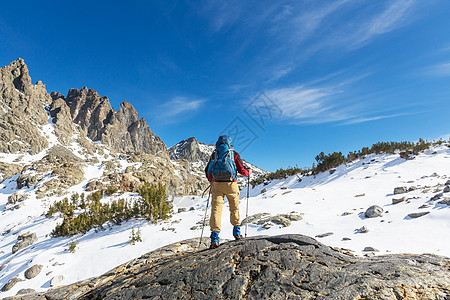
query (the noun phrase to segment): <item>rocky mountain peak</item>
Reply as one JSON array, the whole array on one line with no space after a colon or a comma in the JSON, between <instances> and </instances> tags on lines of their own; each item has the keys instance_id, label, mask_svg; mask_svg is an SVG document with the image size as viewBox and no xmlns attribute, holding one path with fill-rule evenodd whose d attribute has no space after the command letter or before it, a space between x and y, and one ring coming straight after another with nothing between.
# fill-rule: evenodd
<instances>
[{"instance_id":1,"label":"rocky mountain peak","mask_svg":"<svg viewBox=\"0 0 450 300\"><path fill-rule=\"evenodd\" d=\"M80 126L81 130L93 141L99 141L109 146L114 150L120 152L134 152L155 154L160 152L167 153L167 148L160 138L152 133L145 119L139 120L138 113L131 103L125 101L121 103L118 112L113 109L108 98L104 96L100 96L95 90L84 87L80 90L76 89L70 89L67 96L63 98L70 111L71 116L74 123ZM60 93L53 93L53 97L57 98L61 98Z\"/></svg>"},{"instance_id":2,"label":"rocky mountain peak","mask_svg":"<svg viewBox=\"0 0 450 300\"><path fill-rule=\"evenodd\" d=\"M94 141L100 141L110 147L112 151L123 152L134 152L155 154L160 153L168 157L167 148L160 138L152 133L144 118L140 119L137 110L127 101L122 102L117 112L113 109L108 98L100 95L95 90L84 87L80 89L70 89L66 97L58 92L47 93L44 85L40 80L33 86L29 73L28 68L23 59L19 59L0 69L0 112L0 151L13 153L29 151L33 154L42 151L49 143L40 131L39 126L48 124L49 114L52 118L56 134L60 142L66 145L72 142L74 134L78 131L84 136Z\"/></svg>"},{"instance_id":3,"label":"rocky mountain peak","mask_svg":"<svg viewBox=\"0 0 450 300\"><path fill-rule=\"evenodd\" d=\"M64 94L63 96L60 92L57 92L53 91L53 93L52 91L50 95L52 99L53 100L60 99L60 98L64 100L65 100Z\"/></svg>"},{"instance_id":4,"label":"rocky mountain peak","mask_svg":"<svg viewBox=\"0 0 450 300\"><path fill-rule=\"evenodd\" d=\"M18 58L17 60L12 62L9 66L11 69L11 73L13 77L13 84L16 89L20 92L25 93L27 93L31 85L31 78L29 75L28 67L27 66L22 58Z\"/></svg>"},{"instance_id":5,"label":"rocky mountain peak","mask_svg":"<svg viewBox=\"0 0 450 300\"><path fill-rule=\"evenodd\" d=\"M28 68L23 59L19 58L8 65L0 69L0 106L3 110L0 114L0 136L2 136L0 143L0 151L12 153L28 151L33 154L38 152L47 147L48 143L45 138L41 136L37 126L48 124L48 115L45 107L52 102L50 96L46 91L45 86L40 80L33 86L29 73Z\"/></svg>"},{"instance_id":6,"label":"rocky mountain peak","mask_svg":"<svg viewBox=\"0 0 450 300\"><path fill-rule=\"evenodd\" d=\"M76 89L70 89L65 99L68 106L74 123L80 125L81 129L85 131L86 135L92 140L96 141L101 139L106 124L110 123L113 110L107 97L101 97L95 90L84 87L80 90Z\"/></svg>"},{"instance_id":7,"label":"rocky mountain peak","mask_svg":"<svg viewBox=\"0 0 450 300\"><path fill-rule=\"evenodd\" d=\"M200 144L195 137L190 137L189 139L183 140L175 145L169 148L169 152L170 158L174 160L179 159L184 159L190 162L196 162L201 161L206 163L208 160L211 153L207 153L203 151L201 151Z\"/></svg>"},{"instance_id":8,"label":"rocky mountain peak","mask_svg":"<svg viewBox=\"0 0 450 300\"><path fill-rule=\"evenodd\" d=\"M123 101L120 105L119 109L115 115L115 120L123 124L127 124L127 127L131 126L135 122L139 121L139 117L138 113L131 103L127 102L128 101Z\"/></svg>"}]
</instances>

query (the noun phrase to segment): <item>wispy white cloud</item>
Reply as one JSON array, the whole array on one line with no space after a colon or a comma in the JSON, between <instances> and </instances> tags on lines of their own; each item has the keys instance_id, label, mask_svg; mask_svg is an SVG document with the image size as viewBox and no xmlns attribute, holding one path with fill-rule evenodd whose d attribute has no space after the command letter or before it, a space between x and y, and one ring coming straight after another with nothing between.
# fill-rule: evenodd
<instances>
[{"instance_id":1,"label":"wispy white cloud","mask_svg":"<svg viewBox=\"0 0 450 300\"><path fill-rule=\"evenodd\" d=\"M428 75L441 77L445 77L450 76L450 62L446 62L448 63L443 63L432 66L424 69L425 73Z\"/></svg>"},{"instance_id":2,"label":"wispy white cloud","mask_svg":"<svg viewBox=\"0 0 450 300\"><path fill-rule=\"evenodd\" d=\"M333 74L321 81L313 81L309 83L283 88L279 88L266 91L267 96L283 111L282 119L293 124L310 124L308 125L331 123L337 125L352 125L366 122L398 117L415 113L407 108L415 105L411 103L407 107L399 106L394 103L380 105L376 100L381 95L366 95L368 101L364 101L361 97L354 95L355 83L370 75L370 72L351 77L344 71Z\"/></svg>"},{"instance_id":3,"label":"wispy white cloud","mask_svg":"<svg viewBox=\"0 0 450 300\"><path fill-rule=\"evenodd\" d=\"M417 2L416 0L398 0L390 3L385 9L371 17L368 21L359 22L355 22L348 30L344 30L345 36L341 36L339 43L343 43L350 48L359 48L367 44L371 40L380 35L387 33L404 26L412 21L412 9Z\"/></svg>"},{"instance_id":4,"label":"wispy white cloud","mask_svg":"<svg viewBox=\"0 0 450 300\"><path fill-rule=\"evenodd\" d=\"M231 28L241 17L243 5L240 1L205 1L200 7L199 12L207 18L210 24L212 30L215 32L225 31Z\"/></svg>"},{"instance_id":5,"label":"wispy white cloud","mask_svg":"<svg viewBox=\"0 0 450 300\"><path fill-rule=\"evenodd\" d=\"M271 90L266 92L269 98L273 100L279 107L282 111L285 118L301 123L313 123L325 113L331 111L331 108L329 102L329 97L333 95L333 91L326 88L315 88L303 86L294 86L296 87L283 88Z\"/></svg>"},{"instance_id":6,"label":"wispy white cloud","mask_svg":"<svg viewBox=\"0 0 450 300\"><path fill-rule=\"evenodd\" d=\"M347 120L346 121L339 124L340 125L350 125L362 123L366 122L379 120L383 119L399 117L400 116L404 116L408 114L406 113L398 113L396 114L386 115L382 115L367 117L358 117Z\"/></svg>"},{"instance_id":7,"label":"wispy white cloud","mask_svg":"<svg viewBox=\"0 0 450 300\"><path fill-rule=\"evenodd\" d=\"M157 107L155 118L159 120L162 123L170 124L173 123L178 123L184 121L188 119L202 107L206 100L202 99L192 99L185 97L176 97L171 100Z\"/></svg>"},{"instance_id":8,"label":"wispy white cloud","mask_svg":"<svg viewBox=\"0 0 450 300\"><path fill-rule=\"evenodd\" d=\"M353 0L337 0L317 3L317 1L305 2L268 1L256 6L248 2L237 1L208 2L202 10L202 14L209 22L213 31L223 33L231 30L228 38L239 45L240 49L230 52L230 56L245 52L245 48L254 47L256 41L271 42L264 46L264 55L255 54L253 74L263 74L269 82L275 81L288 75L313 56L325 50L330 51L353 51L365 46L380 36L407 25L417 19L417 8L421 2L417 0L395 0L387 2L377 2L363 3Z\"/></svg>"}]
</instances>

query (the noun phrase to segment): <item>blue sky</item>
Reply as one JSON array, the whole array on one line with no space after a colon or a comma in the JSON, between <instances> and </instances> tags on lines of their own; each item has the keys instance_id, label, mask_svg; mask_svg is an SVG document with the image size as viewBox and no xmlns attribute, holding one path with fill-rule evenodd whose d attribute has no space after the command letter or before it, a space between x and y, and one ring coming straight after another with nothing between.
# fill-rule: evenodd
<instances>
[{"instance_id":1,"label":"blue sky","mask_svg":"<svg viewBox=\"0 0 450 300\"><path fill-rule=\"evenodd\" d=\"M0 65L6 65L18 57L25 58L33 81L42 80L49 90L67 94L68 89L86 86L109 98L116 110L123 99L131 102L156 134L169 146L192 136L203 142L213 143L221 132L235 135L237 149L244 158L268 170L289 166L310 166L319 152L353 151L380 141L396 141L440 138L450 134L450 2L433 0L351 1L132 1L24 1L19 5L12 1L1 1L0 6Z\"/></svg>"}]
</instances>

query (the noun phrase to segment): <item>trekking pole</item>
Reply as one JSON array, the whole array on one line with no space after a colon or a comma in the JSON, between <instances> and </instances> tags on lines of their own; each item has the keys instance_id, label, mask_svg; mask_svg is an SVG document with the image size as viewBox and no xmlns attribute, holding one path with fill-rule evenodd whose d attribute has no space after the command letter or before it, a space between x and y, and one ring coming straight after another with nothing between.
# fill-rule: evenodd
<instances>
[{"instance_id":1,"label":"trekking pole","mask_svg":"<svg viewBox=\"0 0 450 300\"><path fill-rule=\"evenodd\" d=\"M203 235L205 224L209 202L211 194L211 184L209 187L209 192L207 202L207 206L206 206L204 218L202 228L201 235L197 249L197 251L200 247ZM203 199L203 196L207 189L206 189L203 194L202 197Z\"/></svg>"},{"instance_id":2,"label":"trekking pole","mask_svg":"<svg viewBox=\"0 0 450 300\"><path fill-rule=\"evenodd\" d=\"M203 191L202 196L203 199L205 193L206 193L207 190L211 188L211 184Z\"/></svg>"},{"instance_id":3,"label":"trekking pole","mask_svg":"<svg viewBox=\"0 0 450 300\"><path fill-rule=\"evenodd\" d=\"M247 196L246 213L246 219L248 218L248 214L249 200L249 189L250 179L250 175L248 175L248 179L247 192ZM247 222L245 224L245 239L247 236L247 231L248 219Z\"/></svg>"}]
</instances>

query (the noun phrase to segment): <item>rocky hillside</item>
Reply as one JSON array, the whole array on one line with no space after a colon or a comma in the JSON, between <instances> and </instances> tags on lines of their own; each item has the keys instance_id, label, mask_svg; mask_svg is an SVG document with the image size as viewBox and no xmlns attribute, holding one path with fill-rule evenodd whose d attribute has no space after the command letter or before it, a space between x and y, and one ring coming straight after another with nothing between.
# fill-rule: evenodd
<instances>
[{"instance_id":1,"label":"rocky hillside","mask_svg":"<svg viewBox=\"0 0 450 300\"><path fill-rule=\"evenodd\" d=\"M344 249L328 247L309 237L300 235L281 235L256 237L237 242L228 242L213 250L194 251L199 239L188 240L164 247L124 264L97 278L90 279L67 286L55 288L45 293L33 293L23 290L21 296L11 297L4 299L144 299L148 298L155 299L407 299L448 299L450 292L450 259L433 255L388 255L368 258L355 257Z\"/></svg>"},{"instance_id":2,"label":"rocky hillside","mask_svg":"<svg viewBox=\"0 0 450 300\"><path fill-rule=\"evenodd\" d=\"M450 143L444 142L415 155L413 159L404 159L398 154L371 154L366 157L313 176L290 176L261 184L250 189L249 198L242 192L240 207L244 235L251 237L262 235L271 236L300 233L313 237L334 248L345 248L347 252L359 257L354 262L364 262L365 273L355 273L362 278L358 280L346 258L341 261L342 265L332 270L325 283L318 279L313 267L326 266L321 260L309 266L310 256L298 256L293 262L296 271L305 269L307 282L292 284L312 292L311 299L329 294L329 284L350 279L348 288L365 287L367 278L376 280L381 293L387 285L388 296L378 296L374 290L375 299L392 299L389 289L399 290L388 285L393 282L397 285L395 266L412 274L411 281L418 275L407 268L422 268L422 261L441 256L450 257L447 237L450 217ZM113 159L110 154L91 156L100 160L96 163L76 159L82 157L78 151L68 152L58 146L46 152L47 157L34 164L24 176L15 175L0 183L0 298L15 295L33 290L41 294L60 285L71 285L71 290L51 290L47 295L48 299L65 298L57 294L50 296L55 291L61 291L76 296L98 286L98 290L91 292L102 295L109 293L114 296L113 285L127 293L141 293L141 289L152 288L158 284L133 285L119 267L112 273L108 271L129 261L138 268L156 257L195 248L190 243L177 241L201 237L204 217L210 215L206 197L187 195L171 198L174 207L172 215L167 220L156 222L133 218L120 224L110 222L74 236L53 238L51 233L64 218L61 212L46 217L49 208L45 205L64 199L55 195L38 199L34 175L63 159L72 162L54 174L50 173L44 180L63 179L65 185L76 179L79 166L85 176L80 183L66 189L70 203L77 199L79 204L73 212L77 216L83 215L79 195L84 193L85 198L96 194L89 192L102 186L108 190L109 184L115 180L123 183L122 190L133 190L142 180L136 180L144 165L152 172L164 167L164 160L159 161L150 154L132 156L122 155ZM428 290L448 291L448 283L437 287L433 281L418 281L413 292L406 274L402 281L407 288L397 299L405 298L411 293L424 293L422 299L428 299ZM118 191L103 197L100 203L105 204L120 200L139 200L138 193ZM224 217L220 236L222 242L232 238L232 226ZM250 271L237 278L243 280L253 274L262 276L260 280L273 280L273 273ZM173 268L163 270L180 275L189 283L191 274L180 266L175 273ZM387 273L381 269L371 269L371 264L383 266L382 261L393 262L386 267L395 273ZM211 262L211 252L205 251L190 255L198 257L206 256L209 260L198 264L206 265ZM251 257L241 256L245 249L239 248L236 262L243 257L242 264L253 262ZM221 287L236 286L237 294L242 286L226 276L227 286L217 283ZM269 244L268 250L263 249L257 261L264 261L264 255L279 246ZM141 231L141 242L132 243L133 231ZM129 269L130 274L140 278L140 270ZM205 227L203 238L206 247L209 228ZM172 283L183 286L184 282L171 281L165 286L172 288ZM72 177L61 171L74 169ZM371 299L370 295L361 293L360 299ZM337 285L336 291L346 290L346 286ZM224 260L234 253L224 252ZM229 204L225 201L223 210L228 211ZM158 248L162 249L147 255L143 254ZM179 267L177 259L168 261ZM114 281L114 272L118 272L118 281ZM249 242L249 247L260 247ZM203 274L209 274L207 269L202 269ZM275 282L286 279L275 277ZM99 278L94 284L90 278ZM283 246L293 246L291 241ZM227 276L227 270L219 269ZM180 165L183 160L173 161ZM149 163L142 162L146 156ZM317 258L325 256L319 252ZM436 295L435 299L445 299ZM132 260L143 255L142 259ZM174 243L168 248L163 246ZM21 161L30 157L24 156Z\"/></svg>"},{"instance_id":3,"label":"rocky hillside","mask_svg":"<svg viewBox=\"0 0 450 300\"><path fill-rule=\"evenodd\" d=\"M182 142L168 150L162 139L153 133L144 118L139 118L139 114L129 102L123 101L117 111L112 108L108 98L100 95L94 90L85 87L79 89L70 89L66 96L58 92L47 93L45 86L40 80L33 86L26 64L23 59L19 59L0 69L0 153L6 153L0 160L0 179L5 179L19 173L18 187L36 188L39 198L55 195L62 196L68 188L80 183L83 179L87 179L84 168L100 163L108 168L101 177L91 179L88 187L90 191L112 184L121 186L126 191L137 191L144 182L154 183L158 182L165 183L171 194L200 194L208 184L204 177L203 170L211 151L210 146L199 143L194 137ZM119 157L127 164L134 165L125 171L116 161ZM256 175L265 172L255 167Z\"/></svg>"},{"instance_id":4,"label":"rocky hillside","mask_svg":"<svg viewBox=\"0 0 450 300\"><path fill-rule=\"evenodd\" d=\"M101 96L94 90L84 87L80 90L71 88L65 96L58 92L47 93L45 86L40 80L33 86L26 64L23 59L19 59L0 69L0 153L5 153L0 160L0 179L5 179L18 174L17 185L20 189L24 186L35 189L39 199L55 195L61 196L69 188L87 179L85 168L98 164L107 166L107 172L97 178L89 178L93 182L88 185L88 189L93 190L109 184L123 186L126 191L135 191L145 182L161 182L167 184L170 194L198 194L208 185L199 167L186 161L178 161L173 164L163 140L151 131L145 119L139 117L138 113L130 103L123 101L117 111L113 109L107 97ZM125 171L116 163L119 156L126 164L135 165Z\"/></svg>"},{"instance_id":5,"label":"rocky hillside","mask_svg":"<svg viewBox=\"0 0 450 300\"><path fill-rule=\"evenodd\" d=\"M49 112L59 141L64 145L68 145L72 142L73 134L79 133L93 141L98 141L118 152L140 152L153 154L166 152L166 147L159 137L153 134L144 119L139 119L137 112L131 104L127 102L121 103L119 110L115 111L112 107L107 97L102 97L94 90L84 87L80 90L76 89L70 89L66 98L58 92L47 93L44 84L40 81L33 85L26 65L23 59L19 59L0 69L1 78L0 85L1 104L2 109L1 120L4 125L2 126L0 151L7 153L29 152L35 154L43 150L48 146L48 142L39 131L39 125L46 125L49 121Z\"/></svg>"}]
</instances>

